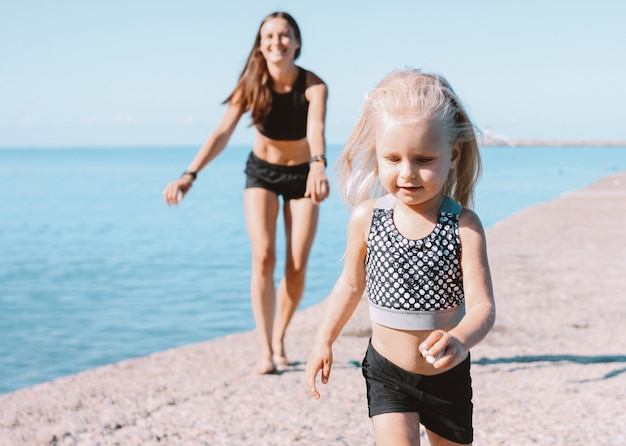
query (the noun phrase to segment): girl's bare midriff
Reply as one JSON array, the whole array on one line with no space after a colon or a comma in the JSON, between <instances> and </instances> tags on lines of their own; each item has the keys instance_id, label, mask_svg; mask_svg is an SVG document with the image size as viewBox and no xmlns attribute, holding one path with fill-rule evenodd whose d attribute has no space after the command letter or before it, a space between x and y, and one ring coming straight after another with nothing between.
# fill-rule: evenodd
<instances>
[{"instance_id":1,"label":"girl's bare midriff","mask_svg":"<svg viewBox=\"0 0 626 446\"><path fill-rule=\"evenodd\" d=\"M271 139L263 135L257 129L253 152L257 157L271 164L284 165L297 165L306 163L310 160L311 156L309 145L306 137L299 140L282 141Z\"/></svg>"},{"instance_id":2,"label":"girl's bare midriff","mask_svg":"<svg viewBox=\"0 0 626 446\"><path fill-rule=\"evenodd\" d=\"M428 363L419 350L419 346L428 336L432 332L429 330L417 331L399 330L372 323L372 345L377 352L397 366L412 373L424 375L436 375L447 371L434 368L432 364ZM447 332L451 327L443 329Z\"/></svg>"}]
</instances>

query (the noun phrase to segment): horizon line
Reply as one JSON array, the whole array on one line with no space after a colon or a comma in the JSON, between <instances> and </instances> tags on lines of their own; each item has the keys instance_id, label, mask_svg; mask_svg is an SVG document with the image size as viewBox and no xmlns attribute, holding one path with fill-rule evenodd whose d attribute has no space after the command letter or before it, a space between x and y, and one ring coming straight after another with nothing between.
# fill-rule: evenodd
<instances>
[{"instance_id":1,"label":"horizon line","mask_svg":"<svg viewBox=\"0 0 626 446\"><path fill-rule=\"evenodd\" d=\"M622 147L626 148L626 140L571 139L520 138L496 137L490 137L478 138L478 143L479 147ZM87 144L74 143L70 144L41 145L37 144L28 145L24 144L12 145L0 145L0 150L29 149L110 149L132 148L159 149L184 148L199 147L197 144L191 143L153 144L148 143L114 144L100 145L102 144ZM237 144L229 144L230 147L248 147L252 144L239 143ZM327 147L338 146L342 146L346 143L327 143Z\"/></svg>"}]
</instances>

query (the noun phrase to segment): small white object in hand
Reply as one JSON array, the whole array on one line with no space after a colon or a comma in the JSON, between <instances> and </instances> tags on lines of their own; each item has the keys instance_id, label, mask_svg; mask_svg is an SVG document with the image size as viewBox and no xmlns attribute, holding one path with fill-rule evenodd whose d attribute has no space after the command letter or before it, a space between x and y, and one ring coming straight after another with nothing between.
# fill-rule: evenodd
<instances>
[{"instance_id":1,"label":"small white object in hand","mask_svg":"<svg viewBox=\"0 0 626 446\"><path fill-rule=\"evenodd\" d=\"M445 351L445 349L442 349L437 355L433 356L429 354L426 355L426 361L430 364L434 364L436 361L438 359L444 355Z\"/></svg>"}]
</instances>

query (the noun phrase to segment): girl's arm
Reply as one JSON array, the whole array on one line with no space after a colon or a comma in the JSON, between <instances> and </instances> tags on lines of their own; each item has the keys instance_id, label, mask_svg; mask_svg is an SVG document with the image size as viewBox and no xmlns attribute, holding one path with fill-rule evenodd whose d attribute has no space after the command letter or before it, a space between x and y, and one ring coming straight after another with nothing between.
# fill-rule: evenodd
<instances>
[{"instance_id":1,"label":"girl's arm","mask_svg":"<svg viewBox=\"0 0 626 446\"><path fill-rule=\"evenodd\" d=\"M201 170L220 153L224 150L241 117L245 111L233 101L231 101L215 131L209 137L201 147L192 161L189 165L186 171L198 173ZM164 198L167 204L177 205L191 188L193 179L190 175L183 175L182 177L168 184L163 193Z\"/></svg>"},{"instance_id":2,"label":"girl's arm","mask_svg":"<svg viewBox=\"0 0 626 446\"><path fill-rule=\"evenodd\" d=\"M474 212L464 209L461 215L459 227L462 248L461 265L463 273L463 282L465 298L466 314L459 324L447 332L443 330L434 330L420 346L420 351L425 355L435 356L445 348L445 353L433 364L435 368L450 368L461 362L469 350L483 340L492 327L495 321L495 304L488 262L485 233L480 220Z\"/></svg>"},{"instance_id":3,"label":"girl's arm","mask_svg":"<svg viewBox=\"0 0 626 446\"><path fill-rule=\"evenodd\" d=\"M327 101L328 94L327 87L317 76L309 72L307 76L314 76L313 85L308 87L305 94L309 103L307 122L307 140L310 150L310 157L325 155L325 121ZM310 164L310 171L307 180L307 185L305 196L311 197L313 203L319 203L327 197L329 191L328 187L322 187L322 184L327 183L327 178L324 163L320 162L315 162Z\"/></svg>"},{"instance_id":4,"label":"girl's arm","mask_svg":"<svg viewBox=\"0 0 626 446\"><path fill-rule=\"evenodd\" d=\"M308 359L305 372L305 378L306 386L313 398L319 399L320 395L316 387L316 379L318 372L322 371L322 383L327 384L332 364L332 345L360 302L365 288L365 266L366 246L365 242L371 219L372 203L361 205L354 209L348 224L348 236L344 267L342 272L325 302L326 307L324 316L315 336L312 350Z\"/></svg>"}]
</instances>

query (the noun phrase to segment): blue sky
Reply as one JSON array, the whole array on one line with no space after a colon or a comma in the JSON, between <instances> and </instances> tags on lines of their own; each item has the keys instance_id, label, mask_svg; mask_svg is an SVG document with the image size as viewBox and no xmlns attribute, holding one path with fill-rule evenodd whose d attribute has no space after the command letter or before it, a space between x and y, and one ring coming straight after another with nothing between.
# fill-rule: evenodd
<instances>
[{"instance_id":1,"label":"blue sky","mask_svg":"<svg viewBox=\"0 0 626 446\"><path fill-rule=\"evenodd\" d=\"M0 147L56 146L200 145L213 129L225 108L220 104L231 91L248 54L261 18L275 10L286 10L296 17L304 36L300 65L316 72L327 82L330 91L326 134L329 145L344 143L359 115L364 94L393 68L414 67L440 72L449 79L479 127L504 136L567 139L626 140L626 33L624 29L626 2L618 0L505 2L501 1L338 0L294 1L233 0L221 2L193 0L144 0L72 1L14 0L0 5ZM251 144L254 135L244 117L231 141L235 144Z\"/></svg>"}]
</instances>

